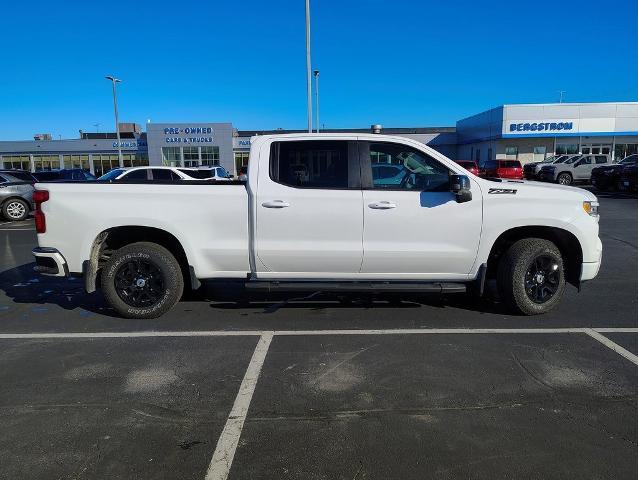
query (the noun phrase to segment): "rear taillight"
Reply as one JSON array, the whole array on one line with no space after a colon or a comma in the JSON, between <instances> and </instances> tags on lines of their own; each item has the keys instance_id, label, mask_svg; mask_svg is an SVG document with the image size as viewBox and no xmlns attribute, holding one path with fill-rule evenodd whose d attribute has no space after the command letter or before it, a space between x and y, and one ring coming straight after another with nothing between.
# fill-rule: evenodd
<instances>
[{"instance_id":1,"label":"rear taillight","mask_svg":"<svg viewBox=\"0 0 638 480\"><path fill-rule=\"evenodd\" d=\"M33 194L33 201L35 205L34 217L35 221L36 231L38 234L46 232L46 221L45 216L41 208L41 204L49 200L49 192L46 190L36 190Z\"/></svg>"}]
</instances>

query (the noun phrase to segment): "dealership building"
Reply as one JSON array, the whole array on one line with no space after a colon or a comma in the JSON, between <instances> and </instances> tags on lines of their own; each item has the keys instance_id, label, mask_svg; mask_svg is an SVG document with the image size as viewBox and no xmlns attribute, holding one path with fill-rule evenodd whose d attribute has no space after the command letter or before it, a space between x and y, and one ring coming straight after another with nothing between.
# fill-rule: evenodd
<instances>
[{"instance_id":1,"label":"dealership building","mask_svg":"<svg viewBox=\"0 0 638 480\"><path fill-rule=\"evenodd\" d=\"M524 163L541 160L554 153L581 153L608 154L617 160L638 151L638 102L620 102L616 103L580 103L505 105L456 121L456 127L429 127L381 128L381 133L408 137L428 145L453 159L472 159L481 164L491 159L516 159ZM98 176L117 166L165 165L190 167L220 165L235 175L241 167L247 165L251 139L255 135L298 132L302 130L282 130L244 131L236 129L231 123L148 123L144 132L138 124L120 124L121 165L118 154L118 144L115 133L80 132L79 138L54 140L50 135L37 135L30 141L0 141L0 167L5 168L20 168L34 171L64 168L84 168ZM324 132L370 133L370 128L357 129L329 129Z\"/></svg>"}]
</instances>

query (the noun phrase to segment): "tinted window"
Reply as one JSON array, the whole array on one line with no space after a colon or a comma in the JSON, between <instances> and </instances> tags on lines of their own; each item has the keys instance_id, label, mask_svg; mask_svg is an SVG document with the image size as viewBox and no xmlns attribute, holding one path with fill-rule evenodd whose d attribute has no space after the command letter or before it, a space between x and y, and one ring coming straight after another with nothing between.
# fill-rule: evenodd
<instances>
[{"instance_id":1,"label":"tinted window","mask_svg":"<svg viewBox=\"0 0 638 480\"><path fill-rule=\"evenodd\" d=\"M217 167L217 174L219 177L226 178L228 177L228 173L227 172L223 167L219 167L218 169Z\"/></svg>"},{"instance_id":2,"label":"tinted window","mask_svg":"<svg viewBox=\"0 0 638 480\"><path fill-rule=\"evenodd\" d=\"M170 170L166 169L151 169L153 180L175 180L180 178L175 174L175 173Z\"/></svg>"},{"instance_id":3,"label":"tinted window","mask_svg":"<svg viewBox=\"0 0 638 480\"><path fill-rule=\"evenodd\" d=\"M192 178L199 179L207 179L212 177L213 169L200 169L196 170L196 169L191 170L187 169L177 169L182 173Z\"/></svg>"},{"instance_id":4,"label":"tinted window","mask_svg":"<svg viewBox=\"0 0 638 480\"><path fill-rule=\"evenodd\" d=\"M45 181L56 180L60 178L60 176L59 172L37 172L33 175L40 181Z\"/></svg>"},{"instance_id":5,"label":"tinted window","mask_svg":"<svg viewBox=\"0 0 638 480\"><path fill-rule=\"evenodd\" d=\"M497 168L497 164L498 165L496 161L489 161L485 163L484 168L487 169L492 169Z\"/></svg>"},{"instance_id":6,"label":"tinted window","mask_svg":"<svg viewBox=\"0 0 638 480\"><path fill-rule=\"evenodd\" d=\"M6 183L8 181L7 178L3 177L5 176L0 175L0 183Z\"/></svg>"},{"instance_id":7,"label":"tinted window","mask_svg":"<svg viewBox=\"0 0 638 480\"><path fill-rule=\"evenodd\" d=\"M572 164L581 158L583 157L577 156L573 156L573 157L566 158L568 159L563 163L568 164Z\"/></svg>"},{"instance_id":8,"label":"tinted window","mask_svg":"<svg viewBox=\"0 0 638 480\"><path fill-rule=\"evenodd\" d=\"M590 156L584 156L586 157L582 157L581 161L580 159L580 164L584 165L587 164L592 164L592 157Z\"/></svg>"},{"instance_id":9,"label":"tinted window","mask_svg":"<svg viewBox=\"0 0 638 480\"><path fill-rule=\"evenodd\" d=\"M605 156L596 156L595 159L597 164L602 164L607 163L607 157Z\"/></svg>"},{"instance_id":10,"label":"tinted window","mask_svg":"<svg viewBox=\"0 0 638 480\"><path fill-rule=\"evenodd\" d=\"M32 182L33 180L32 176L29 173L25 172L15 171L11 171L9 174L14 177L20 180L28 182Z\"/></svg>"},{"instance_id":11,"label":"tinted window","mask_svg":"<svg viewBox=\"0 0 638 480\"><path fill-rule=\"evenodd\" d=\"M516 161L504 161L500 162L500 167L503 168L521 168L521 166L520 162Z\"/></svg>"},{"instance_id":12,"label":"tinted window","mask_svg":"<svg viewBox=\"0 0 638 480\"><path fill-rule=\"evenodd\" d=\"M134 170L126 174L123 178L123 179L128 180L147 180L148 178L148 170L146 169L137 169L139 170Z\"/></svg>"},{"instance_id":13,"label":"tinted window","mask_svg":"<svg viewBox=\"0 0 638 480\"><path fill-rule=\"evenodd\" d=\"M272 144L270 163L270 175L274 182L300 188L348 188L348 141L292 141L290 142L276 142Z\"/></svg>"},{"instance_id":14,"label":"tinted window","mask_svg":"<svg viewBox=\"0 0 638 480\"><path fill-rule=\"evenodd\" d=\"M389 143L370 143L369 146L371 159L384 158L387 164L379 163L372 163L373 177L373 189L391 189L423 191L449 191L449 169L423 152L414 149L405 145ZM375 169L378 173L375 179Z\"/></svg>"},{"instance_id":15,"label":"tinted window","mask_svg":"<svg viewBox=\"0 0 638 480\"><path fill-rule=\"evenodd\" d=\"M113 169L98 178L98 180L112 180L116 178L124 172L124 170L120 169Z\"/></svg>"}]
</instances>

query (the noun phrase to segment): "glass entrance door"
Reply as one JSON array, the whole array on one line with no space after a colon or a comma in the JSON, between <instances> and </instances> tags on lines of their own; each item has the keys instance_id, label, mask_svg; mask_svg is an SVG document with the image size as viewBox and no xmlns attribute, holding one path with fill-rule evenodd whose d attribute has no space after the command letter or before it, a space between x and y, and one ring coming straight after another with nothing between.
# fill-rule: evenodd
<instances>
[{"instance_id":1,"label":"glass entrance door","mask_svg":"<svg viewBox=\"0 0 638 480\"><path fill-rule=\"evenodd\" d=\"M583 144L581 147L581 153L584 154L595 154L593 155L600 154L609 155L611 151L611 144Z\"/></svg>"}]
</instances>

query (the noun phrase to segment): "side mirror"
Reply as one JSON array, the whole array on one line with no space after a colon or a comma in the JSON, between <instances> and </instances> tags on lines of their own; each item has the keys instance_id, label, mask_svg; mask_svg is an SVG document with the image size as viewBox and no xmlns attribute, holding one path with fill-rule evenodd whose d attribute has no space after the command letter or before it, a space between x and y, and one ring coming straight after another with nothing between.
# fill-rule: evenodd
<instances>
[{"instance_id":1,"label":"side mirror","mask_svg":"<svg viewBox=\"0 0 638 480\"><path fill-rule=\"evenodd\" d=\"M471 201L472 197L470 179L465 175L460 175L454 174L450 176L450 190L456 197L456 202L461 203Z\"/></svg>"}]
</instances>

